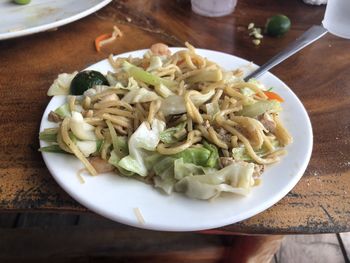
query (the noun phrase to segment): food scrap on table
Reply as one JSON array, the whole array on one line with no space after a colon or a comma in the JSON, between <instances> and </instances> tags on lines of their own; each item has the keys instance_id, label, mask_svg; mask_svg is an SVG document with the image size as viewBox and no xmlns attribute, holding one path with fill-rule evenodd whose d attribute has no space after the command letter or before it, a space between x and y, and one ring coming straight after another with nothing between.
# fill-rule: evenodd
<instances>
[{"instance_id":1,"label":"food scrap on table","mask_svg":"<svg viewBox=\"0 0 350 263\"><path fill-rule=\"evenodd\" d=\"M269 18L266 21L264 33L270 36L275 37L279 37L284 35L290 29L291 23L290 19L287 16L283 15L275 15ZM253 22L250 22L247 28L249 32L249 36L253 38L252 43L257 46L260 45L263 38L262 29L258 27L257 28Z\"/></svg>"},{"instance_id":2,"label":"food scrap on table","mask_svg":"<svg viewBox=\"0 0 350 263\"><path fill-rule=\"evenodd\" d=\"M256 28L254 23L250 23L248 26L249 34L250 37L254 37L253 38L252 42L256 45L260 45L261 41L262 38L263 40L263 35L260 33L262 32L261 28L257 27Z\"/></svg>"},{"instance_id":3,"label":"food scrap on table","mask_svg":"<svg viewBox=\"0 0 350 263\"><path fill-rule=\"evenodd\" d=\"M95 47L98 52L102 51L101 50L101 47L114 41L118 38L116 37L122 37L123 35L123 34L120 29L116 26L113 26L113 32L111 33L102 34L95 39Z\"/></svg>"}]
</instances>

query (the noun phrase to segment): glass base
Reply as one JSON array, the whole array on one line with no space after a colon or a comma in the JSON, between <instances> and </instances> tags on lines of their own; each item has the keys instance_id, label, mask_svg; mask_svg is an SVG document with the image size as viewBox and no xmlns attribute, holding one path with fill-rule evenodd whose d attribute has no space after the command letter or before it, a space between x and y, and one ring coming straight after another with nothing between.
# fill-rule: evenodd
<instances>
[{"instance_id":1,"label":"glass base","mask_svg":"<svg viewBox=\"0 0 350 263\"><path fill-rule=\"evenodd\" d=\"M210 17L218 17L225 16L230 14L234 11L237 1L238 0L191 0L192 7L192 11L200 15Z\"/></svg>"}]
</instances>

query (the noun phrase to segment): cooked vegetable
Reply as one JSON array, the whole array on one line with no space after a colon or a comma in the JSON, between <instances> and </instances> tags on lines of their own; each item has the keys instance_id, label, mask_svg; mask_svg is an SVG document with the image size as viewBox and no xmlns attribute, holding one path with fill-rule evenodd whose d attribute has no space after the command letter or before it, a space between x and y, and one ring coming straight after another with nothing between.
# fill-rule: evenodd
<instances>
[{"instance_id":1,"label":"cooked vegetable","mask_svg":"<svg viewBox=\"0 0 350 263\"><path fill-rule=\"evenodd\" d=\"M57 142L57 137L58 129L56 128L48 128L39 133L39 139L48 142Z\"/></svg>"},{"instance_id":2,"label":"cooked vegetable","mask_svg":"<svg viewBox=\"0 0 350 263\"><path fill-rule=\"evenodd\" d=\"M102 46L112 42L116 40L116 38L120 36L120 38L123 34L117 26L113 26L113 32L110 34L103 34L99 36L95 39L95 47L98 52L100 52Z\"/></svg>"},{"instance_id":3,"label":"cooked vegetable","mask_svg":"<svg viewBox=\"0 0 350 263\"><path fill-rule=\"evenodd\" d=\"M256 117L268 111L272 111L270 110L276 111L280 111L280 104L278 101L274 100L267 100L263 101L258 101L253 104L245 106L244 106L242 110L238 112L238 114L248 117Z\"/></svg>"},{"instance_id":4,"label":"cooked vegetable","mask_svg":"<svg viewBox=\"0 0 350 263\"><path fill-rule=\"evenodd\" d=\"M200 147L196 148L189 148L181 152L174 155L175 159L182 158L185 163L192 163L196 165L199 165L204 167L208 166L208 161L210 157L211 153L212 152L204 147Z\"/></svg>"},{"instance_id":5,"label":"cooked vegetable","mask_svg":"<svg viewBox=\"0 0 350 263\"><path fill-rule=\"evenodd\" d=\"M46 147L42 147L38 150L41 152L46 152L59 153L63 153L67 154L67 152L61 149L58 144L52 144L54 145L44 146Z\"/></svg>"},{"instance_id":6,"label":"cooked vegetable","mask_svg":"<svg viewBox=\"0 0 350 263\"><path fill-rule=\"evenodd\" d=\"M219 166L219 153L217 147L212 144L207 143L209 142L204 141L203 146L211 152L209 157L205 166L207 167L218 168Z\"/></svg>"},{"instance_id":7,"label":"cooked vegetable","mask_svg":"<svg viewBox=\"0 0 350 263\"><path fill-rule=\"evenodd\" d=\"M79 149L83 154L85 157L89 157L92 154L96 152L98 148L97 145L97 141L90 141L84 140L86 141L77 141L76 144Z\"/></svg>"},{"instance_id":8,"label":"cooked vegetable","mask_svg":"<svg viewBox=\"0 0 350 263\"><path fill-rule=\"evenodd\" d=\"M175 184L175 189L180 192L184 192L188 196L192 198L201 199L211 199L217 197L222 192L226 192L237 193L243 195L247 195L250 191L254 183L253 175L254 169L254 164L250 163L233 163L220 170L207 174L203 175L199 175L187 176L182 179Z\"/></svg>"},{"instance_id":9,"label":"cooked vegetable","mask_svg":"<svg viewBox=\"0 0 350 263\"><path fill-rule=\"evenodd\" d=\"M94 87L96 85L108 85L108 82L106 78L100 72L92 70L87 70L85 71L79 72L73 79L70 85L70 93L74 95L81 95L87 90Z\"/></svg>"},{"instance_id":10,"label":"cooked vegetable","mask_svg":"<svg viewBox=\"0 0 350 263\"><path fill-rule=\"evenodd\" d=\"M260 39L254 39L252 40L253 44L255 44L256 46L260 45L261 41Z\"/></svg>"},{"instance_id":11,"label":"cooked vegetable","mask_svg":"<svg viewBox=\"0 0 350 263\"><path fill-rule=\"evenodd\" d=\"M221 80L222 80L222 74L221 70L202 70L200 73L192 77L188 78L188 82L190 83L205 82L217 82Z\"/></svg>"},{"instance_id":12,"label":"cooked vegetable","mask_svg":"<svg viewBox=\"0 0 350 263\"><path fill-rule=\"evenodd\" d=\"M277 93L270 91L264 91L264 93L269 99L273 100L277 100L279 102L284 102L284 99L277 94Z\"/></svg>"},{"instance_id":13,"label":"cooked vegetable","mask_svg":"<svg viewBox=\"0 0 350 263\"><path fill-rule=\"evenodd\" d=\"M284 35L289 30L291 26L291 22L289 18L287 16L283 15L276 15L269 18L266 23L265 28L266 33L271 36L278 37Z\"/></svg>"},{"instance_id":14,"label":"cooked vegetable","mask_svg":"<svg viewBox=\"0 0 350 263\"><path fill-rule=\"evenodd\" d=\"M70 120L69 125L72 132L78 139L83 140L97 140L96 136L94 132L95 128L91 125L85 122L83 116L78 112L72 112L72 117Z\"/></svg>"},{"instance_id":15,"label":"cooked vegetable","mask_svg":"<svg viewBox=\"0 0 350 263\"><path fill-rule=\"evenodd\" d=\"M107 34L103 34L99 36L95 39L95 47L98 52L102 51L101 50L101 44L100 46L101 41L108 39L112 37L112 34L108 33Z\"/></svg>"},{"instance_id":16,"label":"cooked vegetable","mask_svg":"<svg viewBox=\"0 0 350 263\"><path fill-rule=\"evenodd\" d=\"M148 90L144 88L138 88L140 89L135 89L131 90L128 94L124 96L122 100L128 103L134 104L135 103L149 102L152 101L157 100L159 97L155 92Z\"/></svg>"},{"instance_id":17,"label":"cooked vegetable","mask_svg":"<svg viewBox=\"0 0 350 263\"><path fill-rule=\"evenodd\" d=\"M154 119L151 126L151 129L148 129L144 121L129 139L128 145L129 151L129 155L121 159L118 165L126 170L127 170L138 174L142 176L147 176L147 170L144 159L145 151L143 150L154 151L160 140L160 133L165 129L165 123L157 119Z\"/></svg>"},{"instance_id":18,"label":"cooked vegetable","mask_svg":"<svg viewBox=\"0 0 350 263\"><path fill-rule=\"evenodd\" d=\"M71 115L71 114L68 103L66 103L56 109L54 112L59 115L59 116L63 118L66 117L70 117Z\"/></svg>"},{"instance_id":19,"label":"cooked vegetable","mask_svg":"<svg viewBox=\"0 0 350 263\"><path fill-rule=\"evenodd\" d=\"M64 73L58 75L57 79L55 79L53 83L50 87L47 93L48 96L63 95L68 95L69 93L70 87L72 80L78 73L77 71L74 72L70 74Z\"/></svg>"},{"instance_id":20,"label":"cooked vegetable","mask_svg":"<svg viewBox=\"0 0 350 263\"><path fill-rule=\"evenodd\" d=\"M164 143L170 144L173 143L177 142L180 140L175 135L182 130L186 129L185 128L186 123L184 122L181 123L174 127L169 128L160 133L160 140Z\"/></svg>"},{"instance_id":21,"label":"cooked vegetable","mask_svg":"<svg viewBox=\"0 0 350 263\"><path fill-rule=\"evenodd\" d=\"M125 60L122 66L125 71L131 76L137 80L155 86L160 85L161 83L168 87L173 86L176 84L175 82L167 79L161 78L146 71L141 68L137 67L126 61Z\"/></svg>"},{"instance_id":22,"label":"cooked vegetable","mask_svg":"<svg viewBox=\"0 0 350 263\"><path fill-rule=\"evenodd\" d=\"M24 5L28 4L32 1L30 0L13 0L13 2L17 4Z\"/></svg>"},{"instance_id":23,"label":"cooked vegetable","mask_svg":"<svg viewBox=\"0 0 350 263\"><path fill-rule=\"evenodd\" d=\"M224 192L247 195L253 186L257 184L264 165L277 162L284 151L284 146L292 142L292 138L282 124L278 117L283 99L256 80L244 81L242 69L226 71L214 62L198 55L193 47L187 44L189 50L181 50L172 55L166 45L157 44L141 58L109 58L115 72L108 72L105 77L97 71L84 71L77 74L61 74L49 90L52 95L68 94L70 86L73 93L81 96L69 95L66 102L48 115L56 118L47 118L58 128L46 129L40 133L39 138L52 145L39 149L48 152L65 152L75 155L92 175L113 171L120 175L131 177L147 182L169 194L175 191L184 193L191 198L204 199L212 199ZM259 38L260 30L250 25L251 30L255 30L254 37Z\"/></svg>"}]
</instances>

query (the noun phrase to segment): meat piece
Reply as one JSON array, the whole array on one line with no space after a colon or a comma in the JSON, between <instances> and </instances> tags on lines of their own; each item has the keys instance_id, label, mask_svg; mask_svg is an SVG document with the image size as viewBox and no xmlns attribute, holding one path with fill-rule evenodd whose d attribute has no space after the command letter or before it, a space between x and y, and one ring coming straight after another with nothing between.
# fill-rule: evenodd
<instances>
[{"instance_id":1,"label":"meat piece","mask_svg":"<svg viewBox=\"0 0 350 263\"><path fill-rule=\"evenodd\" d=\"M220 164L220 168L223 168L235 162L235 160L231 157L220 157L219 164Z\"/></svg>"},{"instance_id":2,"label":"meat piece","mask_svg":"<svg viewBox=\"0 0 350 263\"><path fill-rule=\"evenodd\" d=\"M51 122L53 122L58 123L62 121L62 120L61 116L56 113L53 111L51 111L48 116L48 120Z\"/></svg>"},{"instance_id":3,"label":"meat piece","mask_svg":"<svg viewBox=\"0 0 350 263\"><path fill-rule=\"evenodd\" d=\"M87 111L83 111L82 114L84 118L88 118L93 117L94 113L93 110L85 110Z\"/></svg>"},{"instance_id":4,"label":"meat piece","mask_svg":"<svg viewBox=\"0 0 350 263\"><path fill-rule=\"evenodd\" d=\"M99 157L91 157L89 160L92 166L96 169L97 173L105 173L110 172L114 170L114 166L109 163L105 160L104 160Z\"/></svg>"},{"instance_id":5,"label":"meat piece","mask_svg":"<svg viewBox=\"0 0 350 263\"><path fill-rule=\"evenodd\" d=\"M273 119L268 113L263 113L265 114L261 115L259 119L260 121L266 129L270 132L274 133L274 132L276 128L276 124Z\"/></svg>"},{"instance_id":6,"label":"meat piece","mask_svg":"<svg viewBox=\"0 0 350 263\"><path fill-rule=\"evenodd\" d=\"M225 129L221 128L220 128L218 132L218 134L222 136L228 133Z\"/></svg>"},{"instance_id":7,"label":"meat piece","mask_svg":"<svg viewBox=\"0 0 350 263\"><path fill-rule=\"evenodd\" d=\"M254 164L254 168L253 177L255 178L259 178L264 171L265 166L263 165Z\"/></svg>"},{"instance_id":8,"label":"meat piece","mask_svg":"<svg viewBox=\"0 0 350 263\"><path fill-rule=\"evenodd\" d=\"M225 142L228 145L232 144L231 143L231 139L232 135L225 130L226 129L220 128L218 132L219 135L221 140Z\"/></svg>"},{"instance_id":9,"label":"meat piece","mask_svg":"<svg viewBox=\"0 0 350 263\"><path fill-rule=\"evenodd\" d=\"M208 129L212 126L210 126L210 123L207 119L204 123L204 127L207 129Z\"/></svg>"}]
</instances>

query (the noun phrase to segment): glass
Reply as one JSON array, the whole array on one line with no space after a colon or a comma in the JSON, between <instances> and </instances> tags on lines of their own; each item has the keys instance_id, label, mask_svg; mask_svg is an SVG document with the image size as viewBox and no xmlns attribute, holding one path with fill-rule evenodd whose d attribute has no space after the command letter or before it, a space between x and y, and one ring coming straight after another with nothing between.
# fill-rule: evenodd
<instances>
[{"instance_id":1,"label":"glass","mask_svg":"<svg viewBox=\"0 0 350 263\"><path fill-rule=\"evenodd\" d=\"M325 28L331 33L337 36L350 39L350 0L328 0L327 6L324 19L322 23Z\"/></svg>"},{"instance_id":2,"label":"glass","mask_svg":"<svg viewBox=\"0 0 350 263\"><path fill-rule=\"evenodd\" d=\"M234 10L237 3L237 0L191 0L192 7L192 11L200 15L211 17L218 17L227 15L231 14Z\"/></svg>"}]
</instances>

